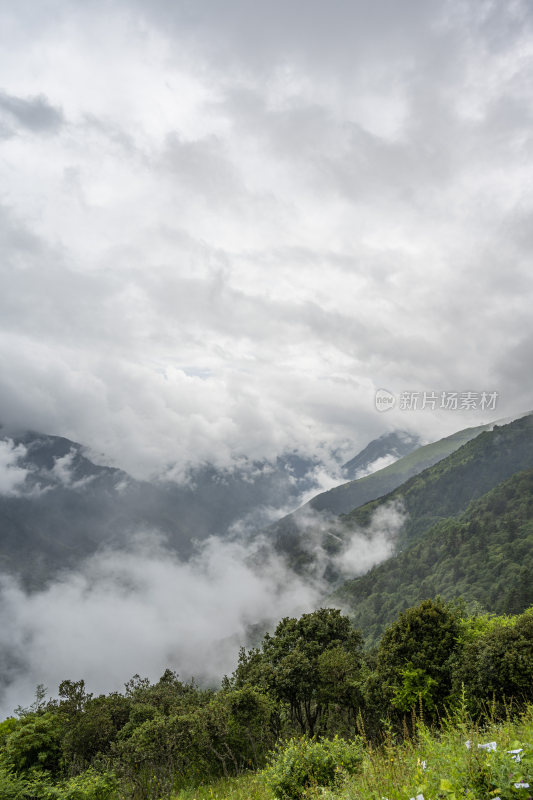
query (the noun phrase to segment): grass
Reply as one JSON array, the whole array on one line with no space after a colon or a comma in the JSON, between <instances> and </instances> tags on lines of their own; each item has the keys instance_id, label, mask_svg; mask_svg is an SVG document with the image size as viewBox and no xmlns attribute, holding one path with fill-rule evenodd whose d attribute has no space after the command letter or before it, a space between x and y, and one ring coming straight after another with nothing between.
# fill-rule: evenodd
<instances>
[{"instance_id":1,"label":"grass","mask_svg":"<svg viewBox=\"0 0 533 800\"><path fill-rule=\"evenodd\" d=\"M390 734L379 748L367 745L360 773L352 778L347 776L335 789L317 787L307 790L305 798L327 800L409 800L421 794L427 800L525 800L532 797L532 789L514 787L522 779L533 785L533 706L520 718L499 723L492 723L480 728L458 714L453 720L445 720L438 734L419 724L414 735L399 739ZM274 796L262 779L259 772L217 782L175 795L174 800L274 800ZM521 762L517 763L507 751L522 748ZM484 744L496 741L496 750L479 749L477 744Z\"/></svg>"},{"instance_id":2,"label":"grass","mask_svg":"<svg viewBox=\"0 0 533 800\"><path fill-rule=\"evenodd\" d=\"M438 736L420 725L415 736L396 745L391 738L379 750L367 749L362 773L346 783L342 790L334 796L340 800L359 798L363 800L381 800L384 796L390 800L407 800L421 794L428 800L437 798L479 800L515 798L525 800L531 796L531 789L515 789L514 784L522 778L533 784L533 762L531 755L533 744L533 707L519 720L489 725L482 729L461 720L445 721ZM523 747L521 763L516 763L507 751ZM496 742L496 750L488 750L477 747L490 742ZM471 742L470 748L465 745L467 741Z\"/></svg>"},{"instance_id":3,"label":"grass","mask_svg":"<svg viewBox=\"0 0 533 800\"><path fill-rule=\"evenodd\" d=\"M273 795L258 773L251 773L233 778L221 779L210 784L200 786L194 789L183 790L173 796L173 800L230 800L273 800Z\"/></svg>"}]
</instances>

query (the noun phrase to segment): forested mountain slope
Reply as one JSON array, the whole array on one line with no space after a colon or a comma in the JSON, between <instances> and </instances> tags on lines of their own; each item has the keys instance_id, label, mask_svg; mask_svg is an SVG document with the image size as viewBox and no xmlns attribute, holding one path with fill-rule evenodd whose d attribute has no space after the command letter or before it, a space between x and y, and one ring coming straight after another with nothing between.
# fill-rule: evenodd
<instances>
[{"instance_id":1,"label":"forested mountain slope","mask_svg":"<svg viewBox=\"0 0 533 800\"><path fill-rule=\"evenodd\" d=\"M271 525L268 531L269 537L276 543L280 550L295 554L301 535L302 525L306 525L309 513L322 512L328 515L339 515L347 513L389 493L429 467L439 462L484 431L489 430L493 427L492 423L487 425L464 429L450 436L416 449L396 462L365 477L345 483L317 495L305 505Z\"/></svg>"},{"instance_id":2,"label":"forested mountain slope","mask_svg":"<svg viewBox=\"0 0 533 800\"><path fill-rule=\"evenodd\" d=\"M440 595L447 599L462 597L467 601L479 603L486 609L498 613L520 613L533 603L533 468L517 473L472 503L459 517L443 519L426 531L422 539L398 555L382 563L363 576L348 582L338 589L330 599L350 612L355 626L363 630L369 643L375 643L383 630L401 611L428 598Z\"/></svg>"},{"instance_id":3,"label":"forested mountain slope","mask_svg":"<svg viewBox=\"0 0 533 800\"><path fill-rule=\"evenodd\" d=\"M494 426L493 430L484 432L458 449L446 458L412 478L393 491L376 500L354 510L341 518L348 528L354 525L366 525L377 508L393 501L401 501L408 516L401 530L397 545L401 549L421 538L428 529L438 521L462 512L472 500L480 497L499 483L520 470L533 468L533 415L527 415L506 425Z\"/></svg>"}]
</instances>

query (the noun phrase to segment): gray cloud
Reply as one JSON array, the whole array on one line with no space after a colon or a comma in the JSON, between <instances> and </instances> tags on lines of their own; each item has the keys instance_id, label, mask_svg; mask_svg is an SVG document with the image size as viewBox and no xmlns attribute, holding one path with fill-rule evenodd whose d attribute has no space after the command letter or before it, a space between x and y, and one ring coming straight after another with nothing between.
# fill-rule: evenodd
<instances>
[{"instance_id":1,"label":"gray cloud","mask_svg":"<svg viewBox=\"0 0 533 800\"><path fill-rule=\"evenodd\" d=\"M43 133L56 132L64 123L63 113L59 108L52 106L44 95L40 95L24 98L9 94L0 89L0 113L10 119L17 125L36 133Z\"/></svg>"},{"instance_id":2,"label":"gray cloud","mask_svg":"<svg viewBox=\"0 0 533 800\"><path fill-rule=\"evenodd\" d=\"M384 430L407 425L404 413L376 414L373 404L375 390L498 390L502 415L528 407L532 386L526 350L532 335L530 250L531 184L531 10L528 2L497 4L464 0L361 3L275 2L267 7L231 2L106 4L83 7L55 1L35 11L24 1L5 14L10 33L0 64L9 93L1 96L7 125L54 130L55 135L6 138L1 173L4 206L0 214L2 261L0 387L3 421L69 435L140 476L173 468L178 476L187 463L209 460L230 466L238 456L272 456L285 449L326 450L352 442L353 451ZM436 414L410 416L409 425L430 439L485 420L466 415Z\"/></svg>"},{"instance_id":3,"label":"gray cloud","mask_svg":"<svg viewBox=\"0 0 533 800\"><path fill-rule=\"evenodd\" d=\"M221 201L241 192L240 180L237 170L224 152L224 148L221 142L213 136L206 140L194 141L183 141L174 134L169 134L166 147L162 161L162 169L173 174L178 185L189 193L202 193L208 202Z\"/></svg>"}]
</instances>

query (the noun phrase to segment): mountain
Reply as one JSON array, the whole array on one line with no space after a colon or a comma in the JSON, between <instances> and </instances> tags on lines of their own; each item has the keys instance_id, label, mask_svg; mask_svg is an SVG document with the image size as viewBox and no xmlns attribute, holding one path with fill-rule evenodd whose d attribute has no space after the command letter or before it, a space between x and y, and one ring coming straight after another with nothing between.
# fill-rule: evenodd
<instances>
[{"instance_id":1,"label":"mountain","mask_svg":"<svg viewBox=\"0 0 533 800\"><path fill-rule=\"evenodd\" d=\"M357 626L362 627L370 642L376 641L385 626L402 610L425 598L441 594L446 597L464 596L468 600L479 602L492 611L514 613L513 609L523 609L532 602L533 576L531 570L533 519L533 416L529 415L482 433L446 458L412 478L390 493L330 522L335 538L322 537L324 551L340 563L354 533L367 530L379 510L402 507L407 515L395 540L395 554L360 577L356 577L340 586L328 600L349 610Z\"/></svg>"},{"instance_id":2,"label":"mountain","mask_svg":"<svg viewBox=\"0 0 533 800\"><path fill-rule=\"evenodd\" d=\"M0 439L0 529L1 539L0 566L3 570L20 575L29 586L37 586L62 569L74 567L84 558L105 546L127 546L133 536L148 531L157 531L182 558L190 557L196 542L212 535L226 536L233 525L239 524L255 528L264 526L270 519L274 509L296 505L301 494L317 487L314 471L319 463L290 452L272 462L242 461L231 469L218 469L208 463L188 472L186 483L137 481L122 470L94 464L80 444L65 438L33 432L24 432Z\"/></svg>"},{"instance_id":3,"label":"mountain","mask_svg":"<svg viewBox=\"0 0 533 800\"><path fill-rule=\"evenodd\" d=\"M316 495L313 499L293 512L285 516L269 527L267 534L276 544L277 548L293 557L301 556L302 532L308 531L310 526L317 523L317 512L324 518L345 514L371 501L388 494L414 476L445 458L481 433L490 430L494 423L468 428L430 444L420 447L393 463L367 476L344 483L334 488ZM364 457L365 450L372 454L379 450L379 439L373 442L347 464L368 463L368 455ZM396 435L401 438L400 432Z\"/></svg>"},{"instance_id":4,"label":"mountain","mask_svg":"<svg viewBox=\"0 0 533 800\"><path fill-rule=\"evenodd\" d=\"M357 508L342 517L343 526L348 530L354 526L366 526L378 508L400 500L408 516L401 530L397 545L401 549L420 539L434 523L464 511L471 501L479 497L516 472L533 467L533 416L529 415L502 426L494 425L491 431L485 431L433 466L414 476L393 491L375 500Z\"/></svg>"},{"instance_id":5,"label":"mountain","mask_svg":"<svg viewBox=\"0 0 533 800\"><path fill-rule=\"evenodd\" d=\"M420 540L398 555L380 564L361 577L345 583L328 599L349 612L355 625L364 631L369 644L376 643L384 628L394 620L399 612L416 605L425 599L439 595L448 600L461 597L467 601L499 614L518 614L533 604L533 468L518 472L469 504L465 511L456 517L449 517L431 526Z\"/></svg>"},{"instance_id":6,"label":"mountain","mask_svg":"<svg viewBox=\"0 0 533 800\"><path fill-rule=\"evenodd\" d=\"M347 480L353 480L364 477L395 462L400 458L409 454L422 445L422 440L417 436L406 431L395 431L384 434L371 442L357 455L342 466L343 477Z\"/></svg>"}]
</instances>

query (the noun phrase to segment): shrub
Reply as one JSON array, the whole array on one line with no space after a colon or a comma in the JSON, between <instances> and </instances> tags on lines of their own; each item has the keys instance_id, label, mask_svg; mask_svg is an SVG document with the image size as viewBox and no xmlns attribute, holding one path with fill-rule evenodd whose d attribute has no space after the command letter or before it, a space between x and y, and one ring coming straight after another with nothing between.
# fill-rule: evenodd
<instances>
[{"instance_id":1,"label":"shrub","mask_svg":"<svg viewBox=\"0 0 533 800\"><path fill-rule=\"evenodd\" d=\"M279 800L300 800L310 787L333 787L347 776L354 774L359 768L362 758L362 746L359 740L349 742L341 738L316 740L305 737L297 739L291 739L285 746L280 745L274 750L264 775L267 784Z\"/></svg>"},{"instance_id":2,"label":"shrub","mask_svg":"<svg viewBox=\"0 0 533 800\"><path fill-rule=\"evenodd\" d=\"M34 768L45 770L55 774L59 774L61 759L61 723L57 716L52 713L48 712L43 714L37 713L31 713L21 719L6 738L4 748L4 754L7 765L20 774Z\"/></svg>"},{"instance_id":3,"label":"shrub","mask_svg":"<svg viewBox=\"0 0 533 800\"><path fill-rule=\"evenodd\" d=\"M61 800L109 800L114 797L117 787L117 782L113 775L106 773L99 773L90 768L80 775L70 779L65 785L61 796Z\"/></svg>"},{"instance_id":4,"label":"shrub","mask_svg":"<svg viewBox=\"0 0 533 800\"><path fill-rule=\"evenodd\" d=\"M53 782L49 773L36 769L29 771L25 776L17 775L4 767L0 767L0 800L110 800L116 797L117 781L111 773L99 773L90 768L80 775L58 783Z\"/></svg>"},{"instance_id":5,"label":"shrub","mask_svg":"<svg viewBox=\"0 0 533 800\"><path fill-rule=\"evenodd\" d=\"M4 800L18 800L24 795L22 795L25 785L24 780L4 767L0 767L0 797Z\"/></svg>"}]
</instances>

